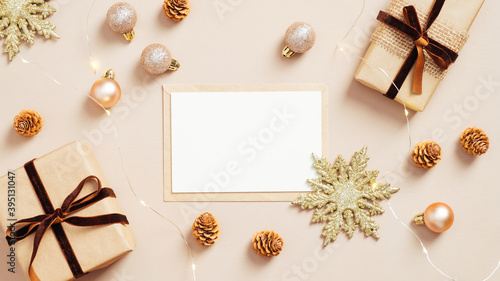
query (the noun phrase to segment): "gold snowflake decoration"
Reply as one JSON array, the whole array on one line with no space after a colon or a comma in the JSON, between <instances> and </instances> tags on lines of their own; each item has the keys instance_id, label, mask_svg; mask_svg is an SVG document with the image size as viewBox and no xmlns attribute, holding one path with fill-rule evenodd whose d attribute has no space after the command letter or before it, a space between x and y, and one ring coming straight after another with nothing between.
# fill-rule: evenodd
<instances>
[{"instance_id":1,"label":"gold snowflake decoration","mask_svg":"<svg viewBox=\"0 0 500 281\"><path fill-rule=\"evenodd\" d=\"M9 53L10 62L18 52L22 39L33 46L34 43L35 31L47 38L59 38L59 36L54 30L56 27L47 20L44 19L55 12L55 9L43 0L0 0L0 37L5 37L5 47L4 52Z\"/></svg>"},{"instance_id":2,"label":"gold snowflake decoration","mask_svg":"<svg viewBox=\"0 0 500 281\"><path fill-rule=\"evenodd\" d=\"M299 199L291 203L299 205L304 209L316 209L311 222L327 222L322 233L324 240L324 246L337 239L338 233L343 229L351 239L358 224L366 236L372 236L379 239L377 231L379 227L371 216L385 212L377 200L389 199L392 193L398 192L399 188L390 186L390 184L379 184L375 182L380 171L365 171L369 158L366 154L367 148L366 145L361 151L355 153L349 165L340 154L334 164L330 164L325 157L320 158L313 154L314 161L313 166L321 177L307 180L313 192L301 195Z\"/></svg>"}]
</instances>

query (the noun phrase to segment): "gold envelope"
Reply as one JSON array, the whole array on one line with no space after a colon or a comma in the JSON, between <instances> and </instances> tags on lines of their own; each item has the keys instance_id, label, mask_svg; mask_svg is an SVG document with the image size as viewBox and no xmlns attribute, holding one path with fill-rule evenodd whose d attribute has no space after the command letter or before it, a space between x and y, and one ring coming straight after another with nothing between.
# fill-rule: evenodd
<instances>
[{"instance_id":1,"label":"gold envelope","mask_svg":"<svg viewBox=\"0 0 500 281\"><path fill-rule=\"evenodd\" d=\"M78 185L85 178L90 175L95 175L100 179L104 188L109 186L91 150L91 146L86 143L73 142L35 160L34 164L52 203L55 208L60 208L64 200ZM62 226L74 251L80 265L85 273L107 266L133 250L135 246L135 239L129 225L115 224L105 226L85 227L73 226L63 222ZM33 263L33 268L41 281L61 281L74 280L73 275L51 228L49 228L43 237L35 259ZM19 220L45 214L24 168L24 166L13 171L15 175L15 218ZM108 197L88 207L77 212L72 215L85 217L116 213L123 214L116 198ZM29 281L28 269L33 248L34 234L15 244L16 266L17 271L21 268ZM0 178L0 207L0 224L4 234L8 227L8 219L12 219L7 212L7 203L8 174ZM95 187L93 183L86 183L78 199L94 191Z\"/></svg>"},{"instance_id":2,"label":"gold envelope","mask_svg":"<svg viewBox=\"0 0 500 281\"><path fill-rule=\"evenodd\" d=\"M322 122L321 126L322 136L322 151L323 155L328 155L328 93L326 84L248 84L194 85L171 85L167 84L163 86L163 100L164 156L164 201L290 201L294 200L298 197L299 193L295 192L217 192L212 193L208 192L188 193L172 193L172 166L171 143L171 106L170 93L175 92L258 92L281 91L321 91Z\"/></svg>"}]
</instances>

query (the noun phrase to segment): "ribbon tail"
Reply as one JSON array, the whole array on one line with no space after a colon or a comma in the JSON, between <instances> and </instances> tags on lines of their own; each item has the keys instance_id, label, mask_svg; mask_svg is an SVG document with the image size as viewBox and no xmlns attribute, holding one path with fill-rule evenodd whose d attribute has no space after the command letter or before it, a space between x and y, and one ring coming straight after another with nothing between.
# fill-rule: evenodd
<instances>
[{"instance_id":1,"label":"ribbon tail","mask_svg":"<svg viewBox=\"0 0 500 281\"><path fill-rule=\"evenodd\" d=\"M412 91L417 94L421 95L423 91L422 89L423 79L423 75L425 60L425 59L422 46L416 46L418 54L417 59L415 65L415 69L414 73Z\"/></svg>"}]
</instances>

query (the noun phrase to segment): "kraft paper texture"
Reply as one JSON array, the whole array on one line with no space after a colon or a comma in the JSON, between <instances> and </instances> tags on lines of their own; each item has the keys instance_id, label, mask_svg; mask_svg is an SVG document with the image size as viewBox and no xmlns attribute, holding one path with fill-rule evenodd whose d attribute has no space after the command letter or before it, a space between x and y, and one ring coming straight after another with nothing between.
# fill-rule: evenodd
<instances>
[{"instance_id":1,"label":"kraft paper texture","mask_svg":"<svg viewBox=\"0 0 500 281\"><path fill-rule=\"evenodd\" d=\"M95 175L102 181L103 187L110 187L93 154L89 145L85 143L73 142L35 160L34 163L42 181L55 208L59 208L67 196L74 190L81 180L90 175ZM135 239L129 225L114 224L108 226L86 227L79 227L61 223L64 229L79 262L84 272L89 272L107 266L133 250L135 246ZM52 229L48 229L41 242L33 267L41 281L65 281L74 279L67 262L55 237ZM15 169L16 193L16 208L15 213L18 220L44 214L42 207L23 167ZM116 198L107 198L74 214L74 216L94 216L112 213L122 213L121 209ZM16 271L20 265L28 281L28 269L33 247L34 233L23 240L15 244L16 264ZM0 206L7 206L7 192L8 180L7 175L0 178ZM8 218L7 208L1 207L0 212L0 224L5 238L5 232L8 227L6 223ZM96 190L92 183L86 183L79 198Z\"/></svg>"}]
</instances>

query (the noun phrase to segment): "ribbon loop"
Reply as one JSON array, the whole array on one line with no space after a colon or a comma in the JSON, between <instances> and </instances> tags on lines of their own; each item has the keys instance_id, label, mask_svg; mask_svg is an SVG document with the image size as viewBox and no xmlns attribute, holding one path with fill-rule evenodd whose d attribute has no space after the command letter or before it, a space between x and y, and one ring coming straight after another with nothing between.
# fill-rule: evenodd
<instances>
[{"instance_id":1,"label":"ribbon loop","mask_svg":"<svg viewBox=\"0 0 500 281\"><path fill-rule=\"evenodd\" d=\"M123 224L129 224L126 216L119 214L110 214L91 217L75 217L69 216L72 214L88 207L108 197L114 198L116 194L109 188L103 188L100 180L95 176L89 176L82 180L74 190L65 199L61 208L54 209L43 185L34 166L33 161L26 163L25 168L46 214L20 220L8 227L6 234L7 242L12 245L35 233L34 243L29 268L29 273L31 280L39 280L32 266L34 260L43 237L49 228L53 228L54 232L65 257L75 278L83 276L84 274L78 262L65 233L61 225L64 222L72 225L81 227L90 226L100 226L114 224L118 223ZM86 183L92 180L96 183L96 190L80 199L76 200Z\"/></svg>"},{"instance_id":2,"label":"ribbon loop","mask_svg":"<svg viewBox=\"0 0 500 281\"><path fill-rule=\"evenodd\" d=\"M423 75L425 63L425 58L424 49L433 60L441 69L446 70L450 64L454 62L458 56L458 54L429 37L427 35L428 30L439 14L441 10L445 0L435 0L430 13L428 21L424 29L422 28L418 18L417 12L414 6L407 6L403 8L403 14L404 22L381 10L376 20L378 20L389 25L412 39L415 45L414 49L404 63L394 81L396 85L391 85L386 95L392 99L396 97L398 89L396 89L401 87L412 67L415 63L415 71L413 79L413 93L422 94Z\"/></svg>"},{"instance_id":3,"label":"ribbon loop","mask_svg":"<svg viewBox=\"0 0 500 281\"><path fill-rule=\"evenodd\" d=\"M410 25L412 27L420 33L423 33L422 30L416 9L414 6L407 6L403 8L403 13L404 19L406 24Z\"/></svg>"}]
</instances>

